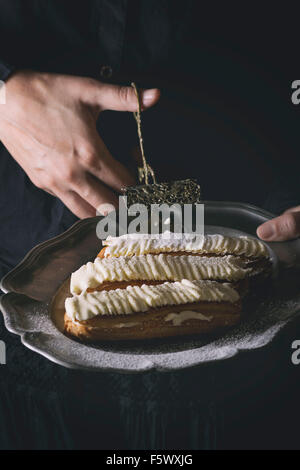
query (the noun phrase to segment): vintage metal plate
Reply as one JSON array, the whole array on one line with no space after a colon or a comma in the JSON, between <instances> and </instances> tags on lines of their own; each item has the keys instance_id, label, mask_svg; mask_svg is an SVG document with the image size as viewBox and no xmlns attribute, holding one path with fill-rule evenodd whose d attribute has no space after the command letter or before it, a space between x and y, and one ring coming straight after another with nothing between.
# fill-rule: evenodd
<instances>
[{"instance_id":1,"label":"vintage metal plate","mask_svg":"<svg viewBox=\"0 0 300 470\"><path fill-rule=\"evenodd\" d=\"M165 371L189 367L234 356L241 350L249 350L267 345L288 322L298 317L300 310L300 290L296 281L295 271L300 267L300 239L289 242L268 244L271 253L274 269L273 286L269 295L253 305L253 310L241 324L218 336L168 339L139 342L113 343L102 343L98 345L87 345L68 338L62 332L62 319L64 299L68 293L68 280L71 273L89 260L93 260L101 247L101 241L97 239L95 230L98 218L81 220L65 233L34 248L21 263L3 278L1 288L6 293L1 299L1 307L8 330L21 336L21 340L24 345L51 360L66 367L93 370L111 370L123 372L138 372L154 369ZM241 232L255 236L257 226L273 216L253 206L237 203L205 202L205 220L207 233L236 234Z\"/></svg>"}]
</instances>

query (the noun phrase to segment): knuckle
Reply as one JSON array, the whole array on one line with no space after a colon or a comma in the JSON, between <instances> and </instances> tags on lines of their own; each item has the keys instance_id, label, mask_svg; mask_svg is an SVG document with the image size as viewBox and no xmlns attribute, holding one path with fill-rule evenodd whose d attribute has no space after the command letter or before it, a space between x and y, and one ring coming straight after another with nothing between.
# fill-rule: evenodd
<instances>
[{"instance_id":1,"label":"knuckle","mask_svg":"<svg viewBox=\"0 0 300 470\"><path fill-rule=\"evenodd\" d=\"M71 167L67 166L63 168L61 172L61 176L65 181L70 182L74 182L76 178L76 173L73 167Z\"/></svg>"},{"instance_id":2,"label":"knuckle","mask_svg":"<svg viewBox=\"0 0 300 470\"><path fill-rule=\"evenodd\" d=\"M34 185L40 189L50 189L54 187L54 178L50 175L47 174L40 177L36 177L36 176L31 177L31 181L32 181Z\"/></svg>"},{"instance_id":3,"label":"knuckle","mask_svg":"<svg viewBox=\"0 0 300 470\"><path fill-rule=\"evenodd\" d=\"M127 103L131 100L131 89L128 87L124 86L120 86L118 90L119 97L120 101L126 104Z\"/></svg>"},{"instance_id":4,"label":"knuckle","mask_svg":"<svg viewBox=\"0 0 300 470\"><path fill-rule=\"evenodd\" d=\"M88 166L94 166L96 163L97 157L94 148L87 145L86 145L81 148L79 153L81 162L85 165Z\"/></svg>"},{"instance_id":5,"label":"knuckle","mask_svg":"<svg viewBox=\"0 0 300 470\"><path fill-rule=\"evenodd\" d=\"M92 192L91 188L88 186L84 186L86 187L83 187L82 191L82 195L85 200L87 200L91 198Z\"/></svg>"},{"instance_id":6,"label":"knuckle","mask_svg":"<svg viewBox=\"0 0 300 470\"><path fill-rule=\"evenodd\" d=\"M43 177L43 188L52 188L55 184L55 179L52 175L48 174Z\"/></svg>"},{"instance_id":7,"label":"knuckle","mask_svg":"<svg viewBox=\"0 0 300 470\"><path fill-rule=\"evenodd\" d=\"M290 214L286 214L283 221L283 230L288 233L296 233L297 231L297 221L294 214L292 213L288 213Z\"/></svg>"},{"instance_id":8,"label":"knuckle","mask_svg":"<svg viewBox=\"0 0 300 470\"><path fill-rule=\"evenodd\" d=\"M42 189L43 189L43 185L44 186L40 179L38 179L34 177L30 177L31 181L37 188Z\"/></svg>"}]
</instances>

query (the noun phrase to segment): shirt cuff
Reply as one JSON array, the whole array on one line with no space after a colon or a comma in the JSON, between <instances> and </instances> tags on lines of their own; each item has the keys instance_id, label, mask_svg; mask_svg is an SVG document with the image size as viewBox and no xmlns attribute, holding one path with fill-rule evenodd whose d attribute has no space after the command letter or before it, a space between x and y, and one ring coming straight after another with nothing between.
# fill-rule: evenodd
<instances>
[{"instance_id":1,"label":"shirt cuff","mask_svg":"<svg viewBox=\"0 0 300 470\"><path fill-rule=\"evenodd\" d=\"M0 80L5 81L6 81L13 72L15 69L15 67L5 62L1 61L0 62Z\"/></svg>"}]
</instances>

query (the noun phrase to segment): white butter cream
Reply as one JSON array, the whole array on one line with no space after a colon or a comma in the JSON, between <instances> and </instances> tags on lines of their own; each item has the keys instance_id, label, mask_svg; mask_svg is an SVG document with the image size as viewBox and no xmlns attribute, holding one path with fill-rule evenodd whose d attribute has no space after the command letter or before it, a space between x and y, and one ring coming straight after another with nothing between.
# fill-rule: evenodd
<instances>
[{"instance_id":1,"label":"white butter cream","mask_svg":"<svg viewBox=\"0 0 300 470\"><path fill-rule=\"evenodd\" d=\"M156 308L170 305L178 305L203 301L216 302L229 302L233 303L239 301L239 294L230 284L211 281L192 281L184 279L179 282L167 282L157 285L128 286L126 289L119 289L107 291L83 292L79 295L74 296L66 299L65 304L66 313L71 319L80 321L87 320L98 315L118 315L145 312L152 308Z\"/></svg>"},{"instance_id":2,"label":"white butter cream","mask_svg":"<svg viewBox=\"0 0 300 470\"><path fill-rule=\"evenodd\" d=\"M159 235L139 234L128 234L117 237L108 237L104 242L106 248L104 257L115 256L128 256L155 253L176 252L181 251L195 253L202 253L243 255L247 257L269 257L269 253L265 244L257 239L245 236L235 237L224 236L219 234L209 235L181 234L173 234L169 232L165 232Z\"/></svg>"},{"instance_id":3,"label":"white butter cream","mask_svg":"<svg viewBox=\"0 0 300 470\"><path fill-rule=\"evenodd\" d=\"M114 328L131 328L139 325L139 323L135 322L129 322L125 323L121 323L114 325Z\"/></svg>"},{"instance_id":4,"label":"white butter cream","mask_svg":"<svg viewBox=\"0 0 300 470\"><path fill-rule=\"evenodd\" d=\"M171 313L166 316L165 321L168 322L172 322L174 326L179 326L186 321L191 319L203 321L208 321L208 322L212 320L212 316L208 316L198 312L187 310L188 311L184 311L177 313Z\"/></svg>"},{"instance_id":5,"label":"white butter cream","mask_svg":"<svg viewBox=\"0 0 300 470\"><path fill-rule=\"evenodd\" d=\"M244 278L251 271L246 268L245 262L240 258L234 256L212 257L201 257L190 255L175 256L166 254L161 254L157 255L139 255L131 257L109 258L102 259L97 257L94 263L90 262L83 266L71 275L71 293L78 294L90 288L95 288L105 281L113 282L120 281L146 280L177 281L183 279L195 280L199 279L206 280L219 280L236 281Z\"/></svg>"},{"instance_id":6,"label":"white butter cream","mask_svg":"<svg viewBox=\"0 0 300 470\"><path fill-rule=\"evenodd\" d=\"M246 263L241 259L234 256L211 257L187 255L177 256L163 254L157 255L141 255L129 257L113 258L109 258L105 259L97 258L94 263L90 262L80 268L72 274L70 287L72 294L77 294L90 288L94 289L104 282L115 282L139 280L144 281L179 281L183 279L195 280L193 279L237 281L244 278L251 270L246 268Z\"/></svg>"}]
</instances>

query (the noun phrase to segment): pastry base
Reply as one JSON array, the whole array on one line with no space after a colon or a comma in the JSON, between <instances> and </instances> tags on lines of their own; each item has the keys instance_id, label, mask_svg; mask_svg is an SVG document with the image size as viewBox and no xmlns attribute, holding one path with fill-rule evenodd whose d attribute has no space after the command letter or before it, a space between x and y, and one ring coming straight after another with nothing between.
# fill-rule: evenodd
<instances>
[{"instance_id":1,"label":"pastry base","mask_svg":"<svg viewBox=\"0 0 300 470\"><path fill-rule=\"evenodd\" d=\"M74 321L64 314L64 327L67 334L74 336L84 341L99 341L103 340L110 341L150 339L157 338L192 335L206 334L235 325L240 322L242 312L241 303L239 302L233 304L228 302L202 302L182 305L168 306L150 310L144 313L139 313L124 315L113 315L97 316L91 319L84 321ZM185 311L198 312L209 318L209 321L204 319L190 319L183 321L180 325L176 325L172 321L166 321L166 317L171 313L179 313Z\"/></svg>"},{"instance_id":2,"label":"pastry base","mask_svg":"<svg viewBox=\"0 0 300 470\"><path fill-rule=\"evenodd\" d=\"M125 315L113 315L97 316L89 320L79 322L71 320L65 313L64 318L64 329L66 333L85 341L112 341L148 339L192 335L206 334L239 324L242 314L241 301L234 304L227 302L205 302L163 307L149 310L148 312ZM271 263L269 259L263 258L244 258L253 270L252 275L240 281L231 284L239 293L242 299L264 282L271 275ZM89 292L121 288L125 289L128 285L159 284L166 281L125 281L121 282L104 282L95 289L88 289ZM210 318L209 321L201 319L190 319L183 321L180 325L176 325L171 321L165 321L170 313L179 313L184 311L198 312ZM223 256L219 254L206 254L179 252L167 254L176 256L186 254L197 256ZM105 246L97 256L104 259Z\"/></svg>"}]
</instances>

